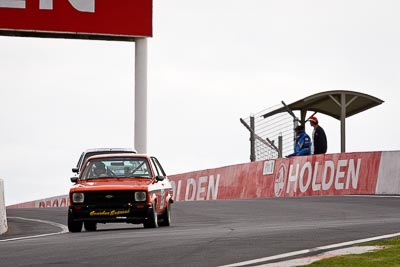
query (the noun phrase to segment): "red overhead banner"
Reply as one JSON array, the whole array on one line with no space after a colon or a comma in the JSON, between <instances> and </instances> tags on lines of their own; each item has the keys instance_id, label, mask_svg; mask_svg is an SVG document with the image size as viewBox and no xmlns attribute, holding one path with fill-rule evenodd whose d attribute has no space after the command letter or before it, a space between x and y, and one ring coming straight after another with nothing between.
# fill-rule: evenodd
<instances>
[{"instance_id":1,"label":"red overhead banner","mask_svg":"<svg viewBox=\"0 0 400 267\"><path fill-rule=\"evenodd\" d=\"M131 40L135 37L152 37L152 0L0 0L0 34L7 35L33 36L44 37L86 38L93 39L124 39Z\"/></svg>"}]
</instances>

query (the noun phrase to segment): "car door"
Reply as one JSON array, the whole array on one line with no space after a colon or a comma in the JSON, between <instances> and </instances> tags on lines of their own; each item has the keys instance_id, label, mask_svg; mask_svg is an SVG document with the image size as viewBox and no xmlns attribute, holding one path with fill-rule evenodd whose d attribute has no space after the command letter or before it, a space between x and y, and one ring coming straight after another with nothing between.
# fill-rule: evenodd
<instances>
[{"instance_id":1,"label":"car door","mask_svg":"<svg viewBox=\"0 0 400 267\"><path fill-rule=\"evenodd\" d=\"M166 202L168 194L168 190L166 190L165 185L165 181L163 180L164 181L159 181L157 182L159 186L160 190L157 191L157 204L158 202L157 208L159 212L161 212L166 208L167 202ZM161 165L157 159L158 158L152 157L151 158L151 163L153 167L156 176L161 176L165 178L167 176L166 175Z\"/></svg>"}]
</instances>

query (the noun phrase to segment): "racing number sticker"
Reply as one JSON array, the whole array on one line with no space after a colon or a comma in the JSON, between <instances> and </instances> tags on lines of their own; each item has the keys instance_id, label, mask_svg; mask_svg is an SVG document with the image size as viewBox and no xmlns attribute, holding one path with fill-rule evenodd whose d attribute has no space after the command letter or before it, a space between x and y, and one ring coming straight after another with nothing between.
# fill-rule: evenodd
<instances>
[{"instance_id":1,"label":"racing number sticker","mask_svg":"<svg viewBox=\"0 0 400 267\"><path fill-rule=\"evenodd\" d=\"M282 163L279 168L279 169L275 178L275 183L274 187L275 195L276 197L280 197L284 188L285 183L286 171L285 165Z\"/></svg>"}]
</instances>

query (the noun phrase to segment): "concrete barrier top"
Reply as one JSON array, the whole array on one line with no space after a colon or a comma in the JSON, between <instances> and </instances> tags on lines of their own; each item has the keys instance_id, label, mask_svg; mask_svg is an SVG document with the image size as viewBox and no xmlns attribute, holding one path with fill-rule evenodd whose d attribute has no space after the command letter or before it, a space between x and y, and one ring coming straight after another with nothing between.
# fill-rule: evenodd
<instances>
[{"instance_id":1,"label":"concrete barrier top","mask_svg":"<svg viewBox=\"0 0 400 267\"><path fill-rule=\"evenodd\" d=\"M4 193L4 182L1 178L0 181L0 235L4 233L8 230L7 220L6 213Z\"/></svg>"}]
</instances>

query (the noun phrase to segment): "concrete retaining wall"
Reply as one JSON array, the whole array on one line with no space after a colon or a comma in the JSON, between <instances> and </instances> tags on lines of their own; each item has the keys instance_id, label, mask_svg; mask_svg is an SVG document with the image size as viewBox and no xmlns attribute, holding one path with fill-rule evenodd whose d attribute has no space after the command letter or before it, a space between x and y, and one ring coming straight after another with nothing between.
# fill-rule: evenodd
<instances>
[{"instance_id":1,"label":"concrete retaining wall","mask_svg":"<svg viewBox=\"0 0 400 267\"><path fill-rule=\"evenodd\" d=\"M168 176L173 185L174 201L192 201L234 199L291 197L333 195L400 195L400 151L382 152L371 152L345 153L294 157L287 159L277 159L247 163ZM68 195L54 197L8 206L8 208L47 208L68 206Z\"/></svg>"},{"instance_id":2,"label":"concrete retaining wall","mask_svg":"<svg viewBox=\"0 0 400 267\"><path fill-rule=\"evenodd\" d=\"M400 151L393 151L391 152L382 152L381 164L379 169L378 180L376 188L376 194L381 195L396 195L400 194Z\"/></svg>"},{"instance_id":3,"label":"concrete retaining wall","mask_svg":"<svg viewBox=\"0 0 400 267\"><path fill-rule=\"evenodd\" d=\"M0 235L6 232L8 229L7 221L5 204L4 195L4 183L2 179L0 179Z\"/></svg>"},{"instance_id":4,"label":"concrete retaining wall","mask_svg":"<svg viewBox=\"0 0 400 267\"><path fill-rule=\"evenodd\" d=\"M376 187L381 157L381 152L364 152L362 153L346 153L295 157L288 159L278 159L228 166L220 168L204 170L182 174L169 176L174 188L174 201L190 201L236 199L268 198L333 195L372 195L376 193Z\"/></svg>"},{"instance_id":5,"label":"concrete retaining wall","mask_svg":"<svg viewBox=\"0 0 400 267\"><path fill-rule=\"evenodd\" d=\"M42 208L63 207L67 207L69 204L69 196L67 195L59 195L61 196L56 196L48 198L32 201L16 204L7 206L7 208Z\"/></svg>"}]
</instances>

